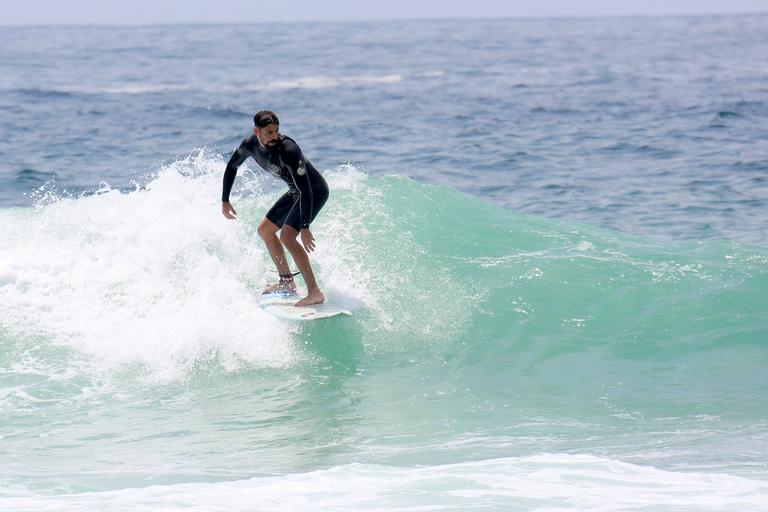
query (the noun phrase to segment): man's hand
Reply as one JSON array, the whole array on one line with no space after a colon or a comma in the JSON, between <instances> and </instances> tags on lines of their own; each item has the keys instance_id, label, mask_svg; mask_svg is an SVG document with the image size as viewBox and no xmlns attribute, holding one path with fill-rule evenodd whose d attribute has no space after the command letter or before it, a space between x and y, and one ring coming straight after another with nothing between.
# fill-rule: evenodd
<instances>
[{"instance_id":1,"label":"man's hand","mask_svg":"<svg viewBox=\"0 0 768 512\"><path fill-rule=\"evenodd\" d=\"M231 219L236 219L237 213L229 202L222 202L222 213L226 218Z\"/></svg>"},{"instance_id":2,"label":"man's hand","mask_svg":"<svg viewBox=\"0 0 768 512\"><path fill-rule=\"evenodd\" d=\"M304 248L308 253L313 251L315 248L314 238L309 228L302 228L300 234L301 242Z\"/></svg>"}]
</instances>

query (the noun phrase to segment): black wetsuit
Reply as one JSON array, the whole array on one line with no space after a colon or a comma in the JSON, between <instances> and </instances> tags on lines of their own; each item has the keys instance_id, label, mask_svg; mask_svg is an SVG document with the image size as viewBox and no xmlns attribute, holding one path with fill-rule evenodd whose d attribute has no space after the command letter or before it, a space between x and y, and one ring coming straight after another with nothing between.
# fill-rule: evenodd
<instances>
[{"instance_id":1,"label":"black wetsuit","mask_svg":"<svg viewBox=\"0 0 768 512\"><path fill-rule=\"evenodd\" d=\"M261 145L256 136L253 135L243 140L230 159L224 172L222 202L229 202L229 197L238 168L250 155L264 170L286 182L289 189L273 206L265 217L280 228L286 223L298 231L309 226L328 198L329 190L326 182L322 176L304 156L294 140L284 135L279 135L279 140L276 146L268 149Z\"/></svg>"}]
</instances>

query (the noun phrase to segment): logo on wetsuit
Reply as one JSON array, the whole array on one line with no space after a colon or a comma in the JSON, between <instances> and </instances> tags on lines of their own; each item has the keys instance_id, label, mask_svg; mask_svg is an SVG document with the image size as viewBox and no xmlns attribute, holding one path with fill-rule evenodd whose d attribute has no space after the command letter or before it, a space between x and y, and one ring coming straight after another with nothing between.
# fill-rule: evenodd
<instances>
[{"instance_id":1,"label":"logo on wetsuit","mask_svg":"<svg viewBox=\"0 0 768 512\"><path fill-rule=\"evenodd\" d=\"M298 175L301 176L305 175L306 171L306 168L303 162L299 164L299 166L296 172L297 172Z\"/></svg>"}]
</instances>

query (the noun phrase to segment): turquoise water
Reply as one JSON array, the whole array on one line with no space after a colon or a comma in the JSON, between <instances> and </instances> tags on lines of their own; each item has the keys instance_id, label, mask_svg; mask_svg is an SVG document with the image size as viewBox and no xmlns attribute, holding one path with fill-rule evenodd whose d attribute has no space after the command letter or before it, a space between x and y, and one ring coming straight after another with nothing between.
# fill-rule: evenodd
<instances>
[{"instance_id":1,"label":"turquoise water","mask_svg":"<svg viewBox=\"0 0 768 512\"><path fill-rule=\"evenodd\" d=\"M260 176L247 179L238 223L221 218L216 201L221 159L203 155L165 168L145 188L127 193L110 190L33 209L2 210L0 313L3 328L0 358L3 410L1 506L14 510L152 507L248 510L252 507L415 509L421 504L458 511L476 503L496 509L525 509L548 506L587 508L607 499L618 509L640 506L646 500L680 510L758 509L766 500L765 461L768 454L766 322L768 255L763 249L730 242L656 243L587 226L520 215L445 187L423 185L402 177L369 177L350 167L327 173L335 198L318 222L317 268L330 297L354 310L353 318L286 326L258 309L258 289L271 275L268 256L256 241L260 213L281 191L259 191L267 181Z\"/></svg>"},{"instance_id":2,"label":"turquoise water","mask_svg":"<svg viewBox=\"0 0 768 512\"><path fill-rule=\"evenodd\" d=\"M143 27L0 27L0 511L484 510L719 511L768 510L768 208L768 88L766 15L558 20L446 20L357 23ZM331 198L313 225L318 250L312 257L324 292L355 315L323 322L285 324L258 308L260 289L276 276L257 233L257 224L284 188L248 163L232 192L239 221L228 221L220 215L221 178L226 160L261 108L271 108L330 183ZM268 35L273 51L255 52Z\"/></svg>"}]
</instances>

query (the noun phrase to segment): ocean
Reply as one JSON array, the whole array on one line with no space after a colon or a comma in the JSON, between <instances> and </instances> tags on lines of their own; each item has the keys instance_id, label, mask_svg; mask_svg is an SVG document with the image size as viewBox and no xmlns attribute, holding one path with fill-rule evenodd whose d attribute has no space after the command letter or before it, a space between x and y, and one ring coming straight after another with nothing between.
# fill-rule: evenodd
<instances>
[{"instance_id":1,"label":"ocean","mask_svg":"<svg viewBox=\"0 0 768 512\"><path fill-rule=\"evenodd\" d=\"M768 511L768 63L768 15L737 16L459 20L229 25L0 27L0 510L6 511L343 511ZM300 324L284 323L258 308L260 289L276 274L256 231L262 216L285 188L250 161L241 168L231 199L239 220L229 222L220 213L221 182L225 163L263 108L278 112L282 132L294 138L330 184L330 200L311 227L318 243L311 260L328 299L352 309L354 316Z\"/></svg>"}]
</instances>

